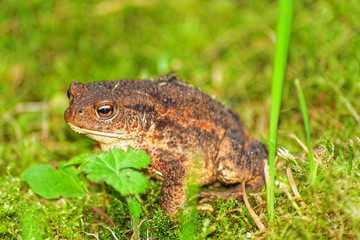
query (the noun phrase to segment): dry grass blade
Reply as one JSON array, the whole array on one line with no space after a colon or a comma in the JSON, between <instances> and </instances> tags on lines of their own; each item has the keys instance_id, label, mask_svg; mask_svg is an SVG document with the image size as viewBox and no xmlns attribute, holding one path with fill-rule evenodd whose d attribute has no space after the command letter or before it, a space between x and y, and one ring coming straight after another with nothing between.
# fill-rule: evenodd
<instances>
[{"instance_id":1,"label":"dry grass blade","mask_svg":"<svg viewBox=\"0 0 360 240\"><path fill-rule=\"evenodd\" d=\"M342 101L345 106L350 112L356 120L359 124L360 122L360 117L359 115L353 106L350 102L344 95L340 89L334 87L334 91L340 96L340 100Z\"/></svg>"},{"instance_id":2,"label":"dry grass blade","mask_svg":"<svg viewBox=\"0 0 360 240\"><path fill-rule=\"evenodd\" d=\"M301 142L299 138L293 133L292 132L289 136L289 137L294 139L304 150L304 152L305 150L307 154L308 153L308 149L305 144Z\"/></svg>"},{"instance_id":3,"label":"dry grass blade","mask_svg":"<svg viewBox=\"0 0 360 240\"><path fill-rule=\"evenodd\" d=\"M104 220L106 220L111 227L115 227L116 226L113 220L105 213L99 209L95 207L92 207L90 210L92 211L94 216L96 217L97 215L101 216Z\"/></svg>"},{"instance_id":4,"label":"dry grass blade","mask_svg":"<svg viewBox=\"0 0 360 240\"><path fill-rule=\"evenodd\" d=\"M260 194L253 194L253 198L254 197L256 201L259 206L258 210L257 211L258 213L262 213L263 211L263 209L266 205L266 201L263 200L259 195Z\"/></svg>"},{"instance_id":5,"label":"dry grass blade","mask_svg":"<svg viewBox=\"0 0 360 240\"><path fill-rule=\"evenodd\" d=\"M266 188L267 190L270 185L270 179L269 170L269 166L268 161L264 160L264 171L266 186Z\"/></svg>"},{"instance_id":6,"label":"dry grass blade","mask_svg":"<svg viewBox=\"0 0 360 240\"><path fill-rule=\"evenodd\" d=\"M281 147L277 149L277 155L280 157L293 163L302 171L301 167L300 167L295 158L288 150L283 147Z\"/></svg>"},{"instance_id":7,"label":"dry grass blade","mask_svg":"<svg viewBox=\"0 0 360 240\"><path fill-rule=\"evenodd\" d=\"M299 202L301 206L305 206L305 204L301 198L301 197L300 193L299 193L293 177L291 169L291 165L289 162L289 164L286 171L287 171L287 175L289 183L293 193L294 193L294 194L299 200Z\"/></svg>"},{"instance_id":8,"label":"dry grass blade","mask_svg":"<svg viewBox=\"0 0 360 240\"><path fill-rule=\"evenodd\" d=\"M214 211L214 208L212 206L208 205L197 205L197 210L200 212L205 212L203 211L212 212Z\"/></svg>"},{"instance_id":9,"label":"dry grass blade","mask_svg":"<svg viewBox=\"0 0 360 240\"><path fill-rule=\"evenodd\" d=\"M116 235L116 234L111 228L104 225L103 226L103 227L109 230L114 238L114 239L119 240L119 239Z\"/></svg>"},{"instance_id":10,"label":"dry grass blade","mask_svg":"<svg viewBox=\"0 0 360 240\"><path fill-rule=\"evenodd\" d=\"M293 139L303 148L306 153L308 153L308 149L304 143L302 143L300 139L293 133L292 133L288 136ZM321 162L316 152L313 152L314 156L314 159L319 165Z\"/></svg>"},{"instance_id":11,"label":"dry grass blade","mask_svg":"<svg viewBox=\"0 0 360 240\"><path fill-rule=\"evenodd\" d=\"M296 210L299 210L300 209L296 202L294 200L287 188L288 187L284 185L282 188L291 202L293 206Z\"/></svg>"},{"instance_id":12,"label":"dry grass blade","mask_svg":"<svg viewBox=\"0 0 360 240\"><path fill-rule=\"evenodd\" d=\"M140 239L139 235L137 238L135 231L134 231L130 239ZM145 220L146 219L142 219L138 225L137 226L137 227L139 230L142 224Z\"/></svg>"},{"instance_id":13,"label":"dry grass blade","mask_svg":"<svg viewBox=\"0 0 360 240\"><path fill-rule=\"evenodd\" d=\"M243 198L243 200L245 204L247 209L255 223L260 231L265 230L265 226L264 225L261 221L260 219L256 214L252 208L248 200L248 198L245 189L245 183L244 181L240 184L242 184Z\"/></svg>"},{"instance_id":14,"label":"dry grass blade","mask_svg":"<svg viewBox=\"0 0 360 240\"><path fill-rule=\"evenodd\" d=\"M89 236L93 236L95 239L99 240L98 234L88 233L89 232L84 232L85 234Z\"/></svg>"}]
</instances>

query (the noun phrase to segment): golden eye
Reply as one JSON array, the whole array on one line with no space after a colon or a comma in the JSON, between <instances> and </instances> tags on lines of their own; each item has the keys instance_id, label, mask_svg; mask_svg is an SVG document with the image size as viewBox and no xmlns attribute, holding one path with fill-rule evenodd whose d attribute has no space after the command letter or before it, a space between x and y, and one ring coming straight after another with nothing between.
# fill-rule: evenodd
<instances>
[{"instance_id":1,"label":"golden eye","mask_svg":"<svg viewBox=\"0 0 360 240\"><path fill-rule=\"evenodd\" d=\"M110 117L113 113L113 106L106 104L108 105L103 105L98 107L97 110L98 115L101 117Z\"/></svg>"}]
</instances>

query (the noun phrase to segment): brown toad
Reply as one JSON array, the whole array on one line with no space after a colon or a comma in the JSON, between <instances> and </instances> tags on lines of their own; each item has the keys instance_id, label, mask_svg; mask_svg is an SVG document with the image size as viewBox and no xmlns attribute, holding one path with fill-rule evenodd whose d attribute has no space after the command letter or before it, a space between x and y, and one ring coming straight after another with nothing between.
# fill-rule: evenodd
<instances>
[{"instance_id":1,"label":"brown toad","mask_svg":"<svg viewBox=\"0 0 360 240\"><path fill-rule=\"evenodd\" d=\"M198 162L199 184L203 185L219 182L225 184L237 184L229 193L240 193L240 182L245 181L246 185L256 191L261 190L265 183L263 167L264 161L268 156L267 148L262 142L251 139L240 118L237 113L195 88L177 80L173 77L163 77L158 80L129 80L93 82L86 84L73 82L68 91L70 106L65 112L65 120L75 132L83 134L97 142L104 151L114 148L120 148L126 150L128 146L137 149L144 149L151 158L149 169L151 175L164 181L161 193L161 207L165 213L173 215L184 205L186 190L186 180L191 166ZM232 195L225 193L222 197Z\"/></svg>"}]
</instances>

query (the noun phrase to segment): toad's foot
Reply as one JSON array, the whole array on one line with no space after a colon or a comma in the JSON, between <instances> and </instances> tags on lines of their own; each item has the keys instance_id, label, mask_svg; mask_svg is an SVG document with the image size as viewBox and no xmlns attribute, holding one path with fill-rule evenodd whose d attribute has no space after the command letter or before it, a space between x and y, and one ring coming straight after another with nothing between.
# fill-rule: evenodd
<instances>
[{"instance_id":1,"label":"toad's foot","mask_svg":"<svg viewBox=\"0 0 360 240\"><path fill-rule=\"evenodd\" d=\"M241 184L239 184L226 191L208 191L200 192L199 195L199 199L200 199L199 203L204 203L206 202L211 203L215 201L218 197L222 199L222 200L235 199L242 200L243 190L242 192ZM246 189L247 193L249 189L249 187L248 186Z\"/></svg>"}]
</instances>

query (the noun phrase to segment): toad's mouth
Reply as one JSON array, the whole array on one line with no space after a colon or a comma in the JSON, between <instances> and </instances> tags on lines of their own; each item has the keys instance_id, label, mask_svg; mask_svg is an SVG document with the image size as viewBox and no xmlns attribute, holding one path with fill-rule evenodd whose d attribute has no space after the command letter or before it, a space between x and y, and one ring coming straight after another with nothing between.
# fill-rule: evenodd
<instances>
[{"instance_id":1,"label":"toad's mouth","mask_svg":"<svg viewBox=\"0 0 360 240\"><path fill-rule=\"evenodd\" d=\"M104 132L93 130L91 130L76 126L68 122L67 123L73 131L77 133L86 135L86 136L95 140L98 140L99 136L101 138L115 138L125 140L131 140L132 138L125 132L116 133Z\"/></svg>"}]
</instances>

